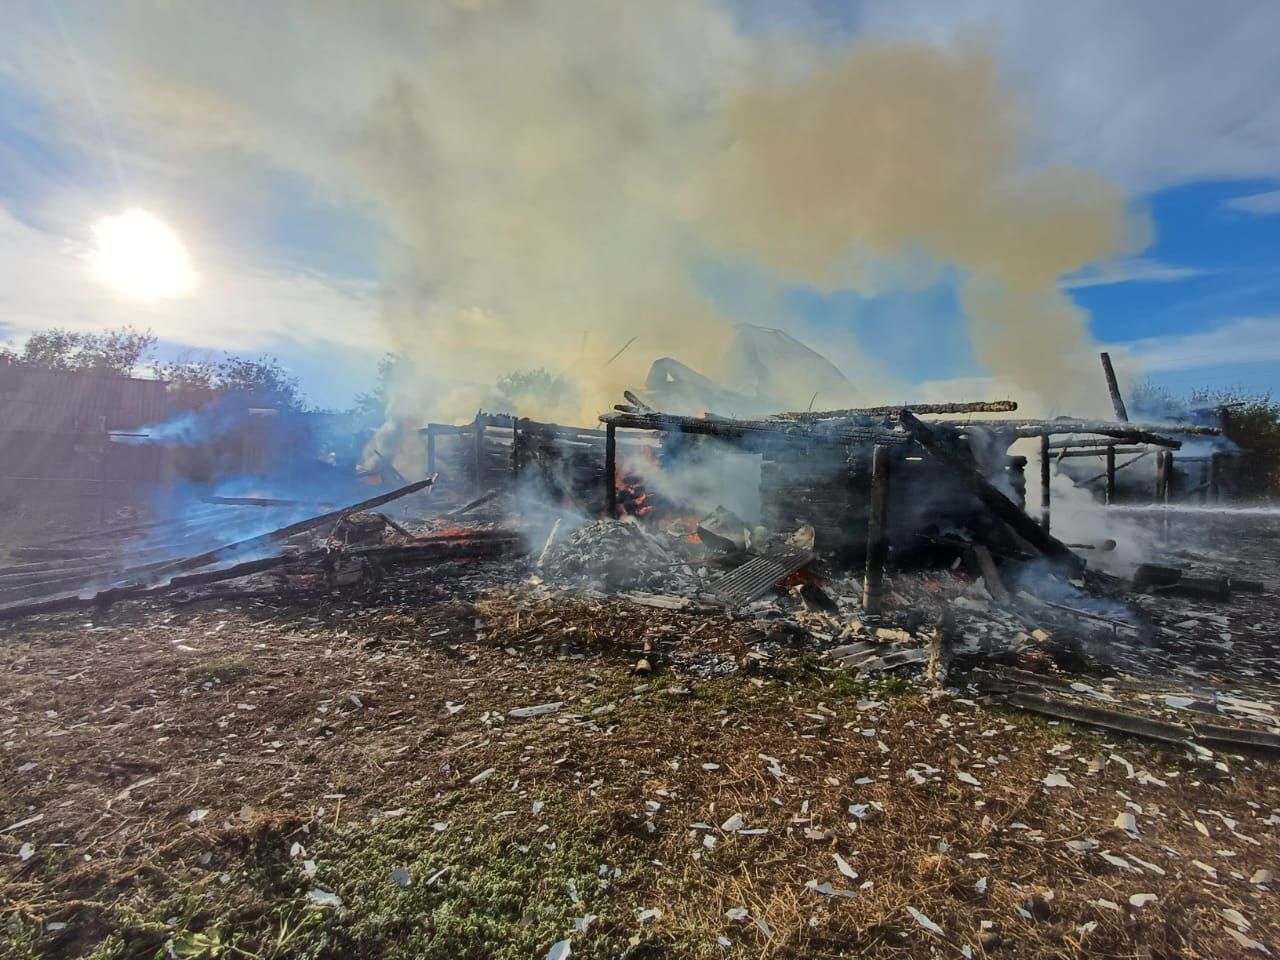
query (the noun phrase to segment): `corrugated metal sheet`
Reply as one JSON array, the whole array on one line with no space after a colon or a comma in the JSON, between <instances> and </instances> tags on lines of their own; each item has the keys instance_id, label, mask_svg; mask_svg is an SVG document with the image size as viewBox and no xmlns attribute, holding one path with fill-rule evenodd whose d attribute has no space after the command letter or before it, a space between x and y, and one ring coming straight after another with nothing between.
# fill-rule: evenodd
<instances>
[{"instance_id":1,"label":"corrugated metal sheet","mask_svg":"<svg viewBox=\"0 0 1280 960\"><path fill-rule=\"evenodd\" d=\"M167 413L167 390L164 381L145 380L92 372L50 371L0 363L0 422L5 428L56 433L99 432L105 430L128 430L163 421Z\"/></svg>"}]
</instances>

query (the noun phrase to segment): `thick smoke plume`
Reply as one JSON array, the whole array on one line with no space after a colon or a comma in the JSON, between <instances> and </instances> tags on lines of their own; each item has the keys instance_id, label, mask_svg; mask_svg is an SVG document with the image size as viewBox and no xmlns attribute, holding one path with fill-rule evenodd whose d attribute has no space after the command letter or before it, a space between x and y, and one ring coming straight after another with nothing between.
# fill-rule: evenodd
<instances>
[{"instance_id":1,"label":"thick smoke plume","mask_svg":"<svg viewBox=\"0 0 1280 960\"><path fill-rule=\"evenodd\" d=\"M1056 279L1088 263L1120 254L1145 236L1145 222L1130 219L1121 193L1101 178L1065 168L1022 170L1016 102L999 86L992 61L980 52L882 44L861 46L801 77L735 94L720 117L727 149L710 164L706 180L713 234L756 261L787 276L823 287L872 284L866 264L917 252L964 269L962 296L976 357L986 368L1060 408L1085 411L1097 405L1096 368L1085 316L1056 286ZM1089 364L1088 378L1079 378L1081 362Z\"/></svg>"},{"instance_id":2,"label":"thick smoke plume","mask_svg":"<svg viewBox=\"0 0 1280 960\"><path fill-rule=\"evenodd\" d=\"M127 114L198 166L232 155L294 173L369 216L382 228L383 309L390 347L414 360L394 390L389 417L400 423L468 417L491 400L496 379L510 371L543 368L573 388L523 405L523 415L589 423L627 387L640 386L653 359L670 355L715 378L739 317L720 314L698 284L708 264L754 265L776 290L790 281L870 291L913 280L902 264L956 265L976 358L992 372L1060 410L1101 413L1086 318L1054 285L1061 275L1139 244L1144 234L1116 190L1093 175L1060 168L1025 169L1017 104L983 51L864 42L840 46L742 29L726 5L688 0L628 4L565 0L473 1L453 4L319 3L284 12L270 7L121 7L107 53L88 57L120 68L95 74L108 115ZM842 363L861 395L823 401L881 399L890 382L873 368L849 369L858 347L817 341L794 317L774 321ZM798 382L782 404L803 409L813 390ZM414 435L390 424L382 439Z\"/></svg>"}]
</instances>

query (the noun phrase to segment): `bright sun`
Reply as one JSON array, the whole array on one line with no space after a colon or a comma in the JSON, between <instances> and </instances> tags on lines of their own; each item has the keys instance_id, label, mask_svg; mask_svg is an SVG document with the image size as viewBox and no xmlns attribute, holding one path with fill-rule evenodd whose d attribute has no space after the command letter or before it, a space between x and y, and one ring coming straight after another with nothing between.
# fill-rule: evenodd
<instances>
[{"instance_id":1,"label":"bright sun","mask_svg":"<svg viewBox=\"0 0 1280 960\"><path fill-rule=\"evenodd\" d=\"M176 232L161 220L141 209L130 209L118 215L100 218L92 227L96 245L87 258L99 279L119 292L138 299L157 300L187 296L193 292L196 278L187 249Z\"/></svg>"}]
</instances>

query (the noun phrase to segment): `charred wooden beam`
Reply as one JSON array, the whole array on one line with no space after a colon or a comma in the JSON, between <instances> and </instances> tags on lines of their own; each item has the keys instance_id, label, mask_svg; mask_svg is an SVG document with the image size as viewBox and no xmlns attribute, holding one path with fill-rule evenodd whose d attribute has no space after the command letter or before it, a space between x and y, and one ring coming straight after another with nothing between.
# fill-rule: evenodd
<instances>
[{"instance_id":1,"label":"charred wooden beam","mask_svg":"<svg viewBox=\"0 0 1280 960\"><path fill-rule=\"evenodd\" d=\"M617 518L616 435L616 424L609 422L606 428L604 471L604 516L609 519Z\"/></svg>"},{"instance_id":2,"label":"charred wooden beam","mask_svg":"<svg viewBox=\"0 0 1280 960\"><path fill-rule=\"evenodd\" d=\"M628 403L638 408L641 412L648 413L656 412L653 408L646 403L630 390L624 390L624 397Z\"/></svg>"},{"instance_id":3,"label":"charred wooden beam","mask_svg":"<svg viewBox=\"0 0 1280 960\"><path fill-rule=\"evenodd\" d=\"M1082 449L1057 449L1055 460L1060 461L1066 459L1098 457L1106 457L1109 453L1114 457L1115 447L1100 446ZM1138 452L1139 447L1132 446L1130 447L1121 447L1121 452ZM1051 444L1049 450L1055 449Z\"/></svg>"},{"instance_id":4,"label":"charred wooden beam","mask_svg":"<svg viewBox=\"0 0 1280 960\"><path fill-rule=\"evenodd\" d=\"M1104 503L1108 506L1114 505L1116 500L1116 446L1107 446L1105 453L1104 488Z\"/></svg>"},{"instance_id":5,"label":"charred wooden beam","mask_svg":"<svg viewBox=\"0 0 1280 960\"><path fill-rule=\"evenodd\" d=\"M1119 389L1117 378L1108 352L1101 352L1100 358L1107 384L1109 394L1117 420L1128 422L1127 411Z\"/></svg>"},{"instance_id":6,"label":"charred wooden beam","mask_svg":"<svg viewBox=\"0 0 1280 960\"><path fill-rule=\"evenodd\" d=\"M1040 525L1046 533L1050 530L1050 516L1051 456L1048 445L1048 435L1040 437L1041 444L1039 463L1040 472L1041 504Z\"/></svg>"},{"instance_id":7,"label":"charred wooden beam","mask_svg":"<svg viewBox=\"0 0 1280 960\"><path fill-rule=\"evenodd\" d=\"M1114 485L1114 473L1142 460L1150 455L1151 451L1144 451L1114 468L1112 472L1112 482ZM1081 485L1087 485L1107 478L1106 472L1087 478Z\"/></svg>"},{"instance_id":8,"label":"charred wooden beam","mask_svg":"<svg viewBox=\"0 0 1280 960\"><path fill-rule=\"evenodd\" d=\"M908 409L899 413L901 423L915 441L929 455L952 469L993 513L1029 544L1049 559L1077 574L1083 569L1083 561L1064 544L1046 531L1004 494L993 486L977 469L952 452L930 426L917 419Z\"/></svg>"},{"instance_id":9,"label":"charred wooden beam","mask_svg":"<svg viewBox=\"0 0 1280 960\"><path fill-rule=\"evenodd\" d=\"M890 456L888 447L878 443L873 450L867 534L866 560L862 604L867 616L878 616L881 608L884 566L888 550L888 521L890 473L889 462Z\"/></svg>"},{"instance_id":10,"label":"charred wooden beam","mask_svg":"<svg viewBox=\"0 0 1280 960\"><path fill-rule=\"evenodd\" d=\"M990 550L983 544L978 543L973 545L970 552L978 569L982 576L988 592L997 604L1006 605L1010 602L1010 596L1002 581Z\"/></svg>"},{"instance_id":11,"label":"charred wooden beam","mask_svg":"<svg viewBox=\"0 0 1280 960\"><path fill-rule=\"evenodd\" d=\"M1167 499L1168 485L1168 473L1169 465L1164 451L1157 451L1156 455L1154 479L1154 491L1153 502L1162 503Z\"/></svg>"},{"instance_id":12,"label":"charred wooden beam","mask_svg":"<svg viewBox=\"0 0 1280 960\"><path fill-rule=\"evenodd\" d=\"M787 412L774 415L769 419L802 420L840 419L862 416L892 416L905 407L917 414L950 414L1015 412L1018 408L1017 402L1010 400L973 401L972 402L899 404L852 408L824 411Z\"/></svg>"},{"instance_id":13,"label":"charred wooden beam","mask_svg":"<svg viewBox=\"0 0 1280 960\"><path fill-rule=\"evenodd\" d=\"M1172 436L1215 436L1221 434L1221 428L1199 425L1172 423L1142 423L1064 418L1049 420L1025 420L1009 419L974 421L938 421L936 425L967 429L983 428L1005 432L1017 438L1091 433L1126 440L1132 443L1145 443L1177 449L1182 445Z\"/></svg>"},{"instance_id":14,"label":"charred wooden beam","mask_svg":"<svg viewBox=\"0 0 1280 960\"><path fill-rule=\"evenodd\" d=\"M337 553L326 550L314 550L297 553L285 553L244 562L217 570L172 577L163 584L127 584L114 586L87 597L65 594L36 601L0 607L0 620L88 607L103 609L118 601L162 596L181 589L236 579L288 565L317 565L332 561L336 557L361 558L381 567L397 566L465 559L487 559L523 553L528 546L519 534L500 531L474 531L464 535L446 535L403 546L376 546Z\"/></svg>"},{"instance_id":15,"label":"charred wooden beam","mask_svg":"<svg viewBox=\"0 0 1280 960\"><path fill-rule=\"evenodd\" d=\"M1051 441L1048 447L1052 450L1075 449L1079 448L1130 447L1138 447L1143 445L1133 441L1104 437L1095 437L1091 438L1076 438Z\"/></svg>"},{"instance_id":16,"label":"charred wooden beam","mask_svg":"<svg viewBox=\"0 0 1280 960\"><path fill-rule=\"evenodd\" d=\"M352 505L305 519L251 538L226 544L199 554L142 568L122 571L117 580L128 580L142 576L149 581L210 565L284 541L293 536L330 523L335 523L348 514L370 510L408 495L430 487L435 483L435 475L425 479Z\"/></svg>"},{"instance_id":17,"label":"charred wooden beam","mask_svg":"<svg viewBox=\"0 0 1280 960\"><path fill-rule=\"evenodd\" d=\"M861 427L838 423L826 424L792 421L762 421L697 418L657 413L645 414L633 414L616 412L603 414L600 418L605 424L623 428L711 436L733 440L814 441L830 443L843 442L868 443L903 443L908 438L885 429Z\"/></svg>"},{"instance_id":18,"label":"charred wooden beam","mask_svg":"<svg viewBox=\"0 0 1280 960\"><path fill-rule=\"evenodd\" d=\"M290 499L255 497L222 497L212 496L201 498L201 502L219 505L232 505L266 507L282 507L319 508L335 506L330 502L303 501Z\"/></svg>"}]
</instances>

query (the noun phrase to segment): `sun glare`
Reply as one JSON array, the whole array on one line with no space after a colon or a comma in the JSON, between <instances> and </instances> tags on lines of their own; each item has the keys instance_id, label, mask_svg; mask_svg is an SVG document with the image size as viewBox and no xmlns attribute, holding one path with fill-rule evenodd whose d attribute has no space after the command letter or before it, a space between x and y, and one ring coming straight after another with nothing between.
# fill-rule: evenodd
<instances>
[{"instance_id":1,"label":"sun glare","mask_svg":"<svg viewBox=\"0 0 1280 960\"><path fill-rule=\"evenodd\" d=\"M92 227L95 243L88 260L99 279L121 293L141 300L158 300L187 296L193 292L196 278L187 249L176 232L163 221L140 209L131 209L120 214L101 218Z\"/></svg>"}]
</instances>

